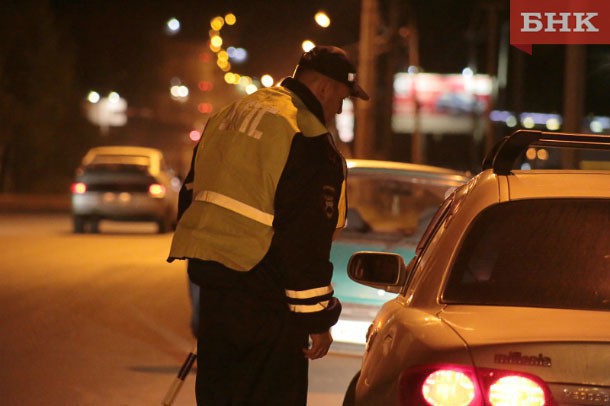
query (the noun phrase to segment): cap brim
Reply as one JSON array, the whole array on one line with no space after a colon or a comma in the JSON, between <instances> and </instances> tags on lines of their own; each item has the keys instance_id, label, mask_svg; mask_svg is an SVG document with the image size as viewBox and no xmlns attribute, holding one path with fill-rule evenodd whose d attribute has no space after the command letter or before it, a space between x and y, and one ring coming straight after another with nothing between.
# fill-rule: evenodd
<instances>
[{"instance_id":1,"label":"cap brim","mask_svg":"<svg viewBox=\"0 0 610 406\"><path fill-rule=\"evenodd\" d=\"M369 100L370 98L368 94L356 83L354 83L351 87L351 96L359 98L363 100Z\"/></svg>"}]
</instances>

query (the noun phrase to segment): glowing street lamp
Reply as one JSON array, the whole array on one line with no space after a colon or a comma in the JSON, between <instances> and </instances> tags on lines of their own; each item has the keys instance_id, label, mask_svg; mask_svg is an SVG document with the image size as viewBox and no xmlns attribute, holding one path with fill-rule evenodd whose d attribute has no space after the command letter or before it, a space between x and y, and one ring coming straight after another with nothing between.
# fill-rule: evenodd
<instances>
[{"instance_id":1,"label":"glowing street lamp","mask_svg":"<svg viewBox=\"0 0 610 406\"><path fill-rule=\"evenodd\" d=\"M179 21L175 18L170 18L166 23L166 28L165 26L166 33L170 35L174 35L178 33L180 31L181 25Z\"/></svg>"},{"instance_id":2,"label":"glowing street lamp","mask_svg":"<svg viewBox=\"0 0 610 406\"><path fill-rule=\"evenodd\" d=\"M315 44L310 40L306 40L302 42L302 45L301 45L304 52L308 52L315 47Z\"/></svg>"},{"instance_id":3,"label":"glowing street lamp","mask_svg":"<svg viewBox=\"0 0 610 406\"><path fill-rule=\"evenodd\" d=\"M320 26L324 28L326 28L330 26L331 21L329 17L325 12L321 11L320 11L315 14L314 19L316 23Z\"/></svg>"},{"instance_id":4,"label":"glowing street lamp","mask_svg":"<svg viewBox=\"0 0 610 406\"><path fill-rule=\"evenodd\" d=\"M265 87L269 87L273 86L274 82L274 80L272 76L268 74L266 74L261 77L261 84Z\"/></svg>"}]
</instances>

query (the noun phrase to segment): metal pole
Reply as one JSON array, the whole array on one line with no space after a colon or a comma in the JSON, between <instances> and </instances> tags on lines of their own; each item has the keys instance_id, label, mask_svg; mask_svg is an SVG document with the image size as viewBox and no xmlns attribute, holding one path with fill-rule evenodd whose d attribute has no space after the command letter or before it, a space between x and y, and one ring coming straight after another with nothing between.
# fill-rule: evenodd
<instances>
[{"instance_id":1,"label":"metal pole","mask_svg":"<svg viewBox=\"0 0 610 406\"><path fill-rule=\"evenodd\" d=\"M194 362L196 361L197 355L197 344L194 348L188 355L183 364L176 377L170 386L166 394L162 403L162 406L171 406L183 384L186 377L190 371Z\"/></svg>"}]
</instances>

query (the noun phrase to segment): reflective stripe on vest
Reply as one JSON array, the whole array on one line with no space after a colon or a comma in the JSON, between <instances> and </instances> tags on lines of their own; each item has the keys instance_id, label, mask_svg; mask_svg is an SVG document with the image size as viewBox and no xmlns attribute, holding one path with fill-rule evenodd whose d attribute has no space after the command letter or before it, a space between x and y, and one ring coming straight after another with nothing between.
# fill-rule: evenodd
<instances>
[{"instance_id":1,"label":"reflective stripe on vest","mask_svg":"<svg viewBox=\"0 0 610 406\"><path fill-rule=\"evenodd\" d=\"M328 285L328 286L299 291L293 290L284 290L287 297L295 299L307 299L315 297L329 294L333 292L332 286Z\"/></svg>"},{"instance_id":2,"label":"reflective stripe on vest","mask_svg":"<svg viewBox=\"0 0 610 406\"><path fill-rule=\"evenodd\" d=\"M195 200L208 202L232 211L250 219L271 227L273 223L274 216L225 195L211 191L201 191L196 194Z\"/></svg>"},{"instance_id":3,"label":"reflective stripe on vest","mask_svg":"<svg viewBox=\"0 0 610 406\"><path fill-rule=\"evenodd\" d=\"M323 301L316 304L310 305L294 305L290 304L289 307L292 312L299 313L311 313L325 310L328 306L330 302L330 300L326 300L328 301Z\"/></svg>"}]
</instances>

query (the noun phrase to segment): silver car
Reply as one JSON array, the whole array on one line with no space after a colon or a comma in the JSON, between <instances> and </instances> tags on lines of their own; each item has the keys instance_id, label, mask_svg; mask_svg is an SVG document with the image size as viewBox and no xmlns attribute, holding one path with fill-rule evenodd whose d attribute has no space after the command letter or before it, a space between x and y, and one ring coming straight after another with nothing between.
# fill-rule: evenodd
<instances>
[{"instance_id":1,"label":"silver car","mask_svg":"<svg viewBox=\"0 0 610 406\"><path fill-rule=\"evenodd\" d=\"M345 397L345 405L610 405L610 169L610 136L519 131L502 141L486 160L483 171L451 195L438 210L418 245L415 256L406 266L399 254L362 252L353 255L348 266L349 277L360 283L399 295L384 305L370 327L361 369L350 384ZM577 169L519 170L514 166L529 149L555 151L555 146L562 149L557 153L580 157ZM579 148L578 155L565 151L566 147Z\"/></svg>"},{"instance_id":2,"label":"silver car","mask_svg":"<svg viewBox=\"0 0 610 406\"><path fill-rule=\"evenodd\" d=\"M152 148L125 146L106 146L93 148L85 155L80 166L76 172L76 176L71 188L72 199L73 228L75 233L92 232L99 232L99 222L103 220L124 221L139 221L156 222L160 234L169 231L175 226L177 215L177 196L180 186L180 181L166 165L161 150Z\"/></svg>"}]
</instances>

